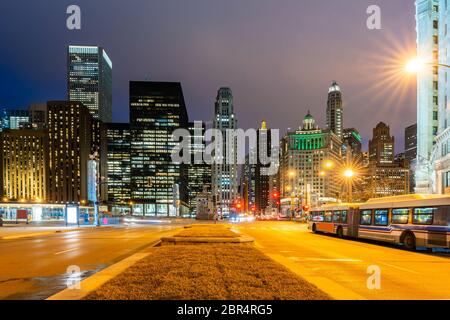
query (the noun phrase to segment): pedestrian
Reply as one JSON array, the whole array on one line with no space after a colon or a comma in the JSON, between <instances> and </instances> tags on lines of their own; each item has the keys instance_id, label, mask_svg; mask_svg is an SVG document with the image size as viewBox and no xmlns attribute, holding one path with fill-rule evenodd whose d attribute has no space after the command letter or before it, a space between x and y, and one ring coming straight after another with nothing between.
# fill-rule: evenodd
<instances>
[{"instance_id":1,"label":"pedestrian","mask_svg":"<svg viewBox=\"0 0 450 320\"><path fill-rule=\"evenodd\" d=\"M0 227L3 227L3 214L0 214Z\"/></svg>"}]
</instances>

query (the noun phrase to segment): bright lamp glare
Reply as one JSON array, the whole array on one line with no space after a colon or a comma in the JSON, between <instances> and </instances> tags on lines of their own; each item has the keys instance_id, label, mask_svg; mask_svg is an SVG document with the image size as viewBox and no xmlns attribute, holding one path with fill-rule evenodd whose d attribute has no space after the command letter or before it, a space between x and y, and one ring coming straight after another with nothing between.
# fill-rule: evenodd
<instances>
[{"instance_id":1,"label":"bright lamp glare","mask_svg":"<svg viewBox=\"0 0 450 320\"><path fill-rule=\"evenodd\" d=\"M346 169L344 172L344 176L347 178L352 178L354 175L354 171L350 169Z\"/></svg>"},{"instance_id":2,"label":"bright lamp glare","mask_svg":"<svg viewBox=\"0 0 450 320\"><path fill-rule=\"evenodd\" d=\"M419 58L416 58L409 61L406 66L406 71L410 73L418 73L422 71L425 67L425 64L423 60Z\"/></svg>"}]
</instances>

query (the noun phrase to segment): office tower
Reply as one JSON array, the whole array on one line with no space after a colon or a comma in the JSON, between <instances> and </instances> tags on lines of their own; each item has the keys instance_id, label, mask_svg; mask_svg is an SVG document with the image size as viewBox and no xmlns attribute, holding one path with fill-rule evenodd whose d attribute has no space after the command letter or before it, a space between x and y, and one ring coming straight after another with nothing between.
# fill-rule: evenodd
<instances>
[{"instance_id":1,"label":"office tower","mask_svg":"<svg viewBox=\"0 0 450 320\"><path fill-rule=\"evenodd\" d=\"M106 202L108 199L108 183L107 179L108 173L108 155L107 150L108 146L107 133L107 125L101 121L97 119L91 119L91 146L90 155L94 155L96 160L98 161L98 169L99 179L97 189L98 187L98 192L97 197L99 202Z\"/></svg>"},{"instance_id":2,"label":"office tower","mask_svg":"<svg viewBox=\"0 0 450 320\"><path fill-rule=\"evenodd\" d=\"M88 180L88 170L87 166L92 146L92 119L87 108L83 104L78 102L56 101L49 101L47 104L48 113L49 159L49 201L52 203L70 203L87 204Z\"/></svg>"},{"instance_id":3,"label":"office tower","mask_svg":"<svg viewBox=\"0 0 450 320\"><path fill-rule=\"evenodd\" d=\"M121 210L120 206L128 206L131 198L131 157L130 153L131 149L131 137L130 124L124 123L108 123L107 125L108 157L107 155L108 169L107 181L108 183L108 201L113 207L113 209Z\"/></svg>"},{"instance_id":4,"label":"office tower","mask_svg":"<svg viewBox=\"0 0 450 320\"><path fill-rule=\"evenodd\" d=\"M342 93L340 88L337 82L333 82L329 89L328 95L327 108L326 114L327 128L337 135L341 140L343 136L343 108Z\"/></svg>"},{"instance_id":5,"label":"office tower","mask_svg":"<svg viewBox=\"0 0 450 320\"><path fill-rule=\"evenodd\" d=\"M257 213L264 214L270 203L270 195L271 193L269 187L270 175L269 169L271 165L270 161L271 159L272 146L271 137L271 132L267 125L267 121L262 121L261 126L257 133L257 162L255 166L255 208ZM268 150L263 152L262 150Z\"/></svg>"},{"instance_id":6,"label":"office tower","mask_svg":"<svg viewBox=\"0 0 450 320\"><path fill-rule=\"evenodd\" d=\"M373 138L369 142L369 161L374 164L380 165L393 163L395 154L394 152L395 138L390 135L390 128L385 123L381 122L373 129Z\"/></svg>"},{"instance_id":7,"label":"office tower","mask_svg":"<svg viewBox=\"0 0 450 320\"><path fill-rule=\"evenodd\" d=\"M345 156L348 149L351 152L353 159L358 159L362 157L362 138L360 134L357 129L353 128L348 128L343 130L343 146L344 156Z\"/></svg>"},{"instance_id":8,"label":"office tower","mask_svg":"<svg viewBox=\"0 0 450 320\"><path fill-rule=\"evenodd\" d=\"M432 67L431 65L440 62L439 53L440 35L440 31L446 24L443 22L439 22L439 0L416 0L416 19L417 41L417 55L427 63L432 64L418 73L417 78L417 163L415 175L416 177L416 193L429 193L432 191L431 170L432 165L431 160L435 138L438 133L438 129L439 119L438 115L439 95L439 72L438 67Z\"/></svg>"},{"instance_id":9,"label":"office tower","mask_svg":"<svg viewBox=\"0 0 450 320\"><path fill-rule=\"evenodd\" d=\"M327 199L339 199L341 188L337 177L331 172L328 174L323 174L326 162L331 161L336 164L340 163L342 158L341 147L341 141L338 136L329 130L323 130L316 126L314 117L308 112L303 121L303 126L297 130L286 134L282 142L282 154L280 166L280 189L282 198L297 199L297 205L302 204L318 204ZM288 202L288 208L289 210L291 201Z\"/></svg>"},{"instance_id":10,"label":"office tower","mask_svg":"<svg viewBox=\"0 0 450 320\"><path fill-rule=\"evenodd\" d=\"M231 213L231 207L238 196L237 142L233 137L233 141L228 141L227 130L233 130L237 129L237 121L234 110L232 90L229 88L220 88L218 91L215 104L215 113L213 123L213 128L222 131L222 137L223 146L222 155L222 164L212 164L212 180L213 196L215 197L216 205L219 214L226 217Z\"/></svg>"},{"instance_id":11,"label":"office tower","mask_svg":"<svg viewBox=\"0 0 450 320\"><path fill-rule=\"evenodd\" d=\"M409 126L405 129L405 147L404 145L405 153L405 158L408 162L410 167L410 192L414 194L415 180L415 173L417 158L417 124Z\"/></svg>"},{"instance_id":12,"label":"office tower","mask_svg":"<svg viewBox=\"0 0 450 320\"><path fill-rule=\"evenodd\" d=\"M417 124L413 124L415 125L408 126L405 130L405 142L404 146L405 152L405 157L409 162L413 162L417 157Z\"/></svg>"},{"instance_id":13,"label":"office tower","mask_svg":"<svg viewBox=\"0 0 450 320\"><path fill-rule=\"evenodd\" d=\"M0 178L1 198L4 201L11 201L33 203L39 203L47 201L48 191L48 140L47 133L42 130L16 129L6 129L0 135L0 159L1 173Z\"/></svg>"},{"instance_id":14,"label":"office tower","mask_svg":"<svg viewBox=\"0 0 450 320\"><path fill-rule=\"evenodd\" d=\"M405 154L395 155L395 138L391 136L389 126L381 122L373 129L373 137L369 142L369 162L359 190L359 195L355 197L359 201L365 201L371 198L402 195L410 193L410 172L409 162L405 159Z\"/></svg>"},{"instance_id":15,"label":"office tower","mask_svg":"<svg viewBox=\"0 0 450 320\"><path fill-rule=\"evenodd\" d=\"M2 130L7 129L11 129L18 130L16 129L26 128L28 125L30 120L28 111L27 110L17 109L4 109L3 111L1 123Z\"/></svg>"},{"instance_id":16,"label":"office tower","mask_svg":"<svg viewBox=\"0 0 450 320\"><path fill-rule=\"evenodd\" d=\"M34 129L45 129L47 126L47 104L45 103L38 103L34 104L31 104L28 109L29 119L30 126Z\"/></svg>"},{"instance_id":17,"label":"office tower","mask_svg":"<svg viewBox=\"0 0 450 320\"><path fill-rule=\"evenodd\" d=\"M134 204L133 213L137 215L160 216L178 216L181 208L187 205L187 169L185 165L172 162L171 153L176 144L172 137L173 131L180 128L187 129L188 119L181 83L157 82L130 82L131 171L132 200Z\"/></svg>"},{"instance_id":18,"label":"office tower","mask_svg":"<svg viewBox=\"0 0 450 320\"><path fill-rule=\"evenodd\" d=\"M102 47L92 46L68 46L68 66L67 70L68 84L68 97L70 101L82 102L89 110L94 119L99 119L105 123L112 122L112 63L106 52Z\"/></svg>"},{"instance_id":19,"label":"office tower","mask_svg":"<svg viewBox=\"0 0 450 320\"><path fill-rule=\"evenodd\" d=\"M199 195L205 192L211 191L211 165L206 164L203 160L199 163L195 163L195 158L202 159L205 147L204 134L205 136L205 124L201 122L190 122L188 126L191 138L190 150L191 162L188 166L188 186L189 206L193 214L197 213L197 199Z\"/></svg>"}]
</instances>

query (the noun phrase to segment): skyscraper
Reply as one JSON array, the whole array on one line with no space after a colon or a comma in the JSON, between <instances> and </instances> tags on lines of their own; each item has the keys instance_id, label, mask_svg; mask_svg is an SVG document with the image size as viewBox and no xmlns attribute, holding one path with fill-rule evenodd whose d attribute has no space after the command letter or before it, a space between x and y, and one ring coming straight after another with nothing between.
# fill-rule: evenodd
<instances>
[{"instance_id":1,"label":"skyscraper","mask_svg":"<svg viewBox=\"0 0 450 320\"><path fill-rule=\"evenodd\" d=\"M295 131L287 133L282 142L282 155L280 165L280 185L282 198L289 200L287 209L291 210L293 202L291 199L298 199L297 205L301 204L300 200L305 204L311 204L316 205L331 199L338 199L342 190L337 177L334 173L326 174L324 171L326 162L331 161L336 164L340 163L342 156L341 139L330 130L323 130L316 126L315 120L312 115L308 112L303 121L303 126Z\"/></svg>"},{"instance_id":2,"label":"skyscraper","mask_svg":"<svg viewBox=\"0 0 450 320\"><path fill-rule=\"evenodd\" d=\"M439 82L438 67L428 67L418 73L417 84L417 153L416 182L416 193L430 193L432 188L431 173L431 157L435 138L438 132L438 101L439 97L438 92ZM444 23L439 23L439 0L416 0L416 8L417 52L418 56L429 64L437 64L439 61L439 25L444 26Z\"/></svg>"},{"instance_id":3,"label":"skyscraper","mask_svg":"<svg viewBox=\"0 0 450 320\"><path fill-rule=\"evenodd\" d=\"M255 174L256 178L255 185L255 206L256 212L260 213L264 213L267 207L269 207L270 195L269 183L270 179L269 173L271 150L272 143L271 142L271 133L270 129L268 129L266 121L262 121L261 127L258 131L257 136L257 144L258 148L257 153L257 163L255 167ZM263 156L263 152L259 152L264 149L268 152Z\"/></svg>"},{"instance_id":4,"label":"skyscraper","mask_svg":"<svg viewBox=\"0 0 450 320\"><path fill-rule=\"evenodd\" d=\"M130 82L130 113L131 145L131 193L134 204L133 213L137 215L158 216L177 216L181 205L187 206L187 169L186 165L172 162L171 153L176 144L172 137L173 132L178 128L188 129L188 117L182 88L180 83L159 82Z\"/></svg>"},{"instance_id":5,"label":"skyscraper","mask_svg":"<svg viewBox=\"0 0 450 320\"><path fill-rule=\"evenodd\" d=\"M417 124L416 124L406 127L405 130L405 141L404 145L405 153L405 157L409 162L413 162L417 157Z\"/></svg>"},{"instance_id":6,"label":"skyscraper","mask_svg":"<svg viewBox=\"0 0 450 320\"><path fill-rule=\"evenodd\" d=\"M194 214L197 210L197 198L199 194L203 193L204 190L211 192L211 166L203 162L199 163L195 163L196 154L202 156L205 148L204 136L205 134L205 124L201 122L189 122L189 129L191 137L190 151L191 157L191 164L188 165L188 184L189 206Z\"/></svg>"},{"instance_id":7,"label":"skyscraper","mask_svg":"<svg viewBox=\"0 0 450 320\"><path fill-rule=\"evenodd\" d=\"M68 97L70 101L82 102L89 110L94 119L99 119L105 123L112 122L112 63L106 52L102 47L92 46L69 46L68 49Z\"/></svg>"},{"instance_id":8,"label":"skyscraper","mask_svg":"<svg viewBox=\"0 0 450 320\"><path fill-rule=\"evenodd\" d=\"M413 193L415 185L415 172L417 157L417 124L409 126L405 129L405 158L408 162L410 167L410 192Z\"/></svg>"},{"instance_id":9,"label":"skyscraper","mask_svg":"<svg viewBox=\"0 0 450 320\"><path fill-rule=\"evenodd\" d=\"M341 140L343 137L343 108L342 93L340 88L336 81L332 83L329 89L328 95L327 110L326 114L327 128L337 135Z\"/></svg>"},{"instance_id":10,"label":"skyscraper","mask_svg":"<svg viewBox=\"0 0 450 320\"><path fill-rule=\"evenodd\" d=\"M108 202L119 209L119 206L128 206L131 196L131 158L130 156L131 140L130 124L124 123L107 123L107 130L108 152Z\"/></svg>"},{"instance_id":11,"label":"skyscraper","mask_svg":"<svg viewBox=\"0 0 450 320\"><path fill-rule=\"evenodd\" d=\"M30 118L28 110L18 109L6 109L6 107L3 111L1 122L1 126L2 130L5 129L18 129L22 128L27 127L30 121Z\"/></svg>"},{"instance_id":12,"label":"skyscraper","mask_svg":"<svg viewBox=\"0 0 450 320\"><path fill-rule=\"evenodd\" d=\"M237 141L228 141L227 130L233 130L237 129L237 120L234 111L232 89L223 87L218 90L215 105L215 114L213 122L213 128L222 131L223 141L223 151L222 149L223 160L223 164L212 164L212 189L216 202L216 206L220 214L227 217L230 213L230 209L238 195L237 164Z\"/></svg>"},{"instance_id":13,"label":"skyscraper","mask_svg":"<svg viewBox=\"0 0 450 320\"><path fill-rule=\"evenodd\" d=\"M449 2L445 0L440 0L438 4L434 4L433 9L433 17L438 16L438 22L436 22L438 29L438 51L433 53L433 62L437 62L442 65L433 68L434 83L433 88L433 94L435 95L437 89L438 97L438 114L437 118L439 123L437 133L434 139L434 144L431 156L430 173L432 189L431 192L439 194L450 194L450 115L449 107L450 87L448 80L450 69L444 65L449 65L450 61L450 38L448 33L450 22ZM424 125L424 120L418 118L418 129ZM438 81L434 79L438 73ZM436 28L432 30L436 33ZM437 40L433 38L433 43ZM418 141L418 147L421 146ZM421 138L419 133L418 139Z\"/></svg>"},{"instance_id":14,"label":"skyscraper","mask_svg":"<svg viewBox=\"0 0 450 320\"><path fill-rule=\"evenodd\" d=\"M48 193L48 140L47 133L43 130L37 130L23 129L17 130L5 129L0 135L0 173L0 193L1 199L7 199L8 201L35 202L46 202Z\"/></svg>"},{"instance_id":15,"label":"skyscraper","mask_svg":"<svg viewBox=\"0 0 450 320\"><path fill-rule=\"evenodd\" d=\"M88 110L83 104L75 102L57 101L49 101L47 104L48 113L49 157L49 194L48 198L50 203L70 203L87 204L88 188L88 170L87 166L92 147L92 118Z\"/></svg>"},{"instance_id":16,"label":"skyscraper","mask_svg":"<svg viewBox=\"0 0 450 320\"><path fill-rule=\"evenodd\" d=\"M381 122L373 129L373 138L369 142L369 159L370 163L379 165L388 164L393 164L395 155L394 150L395 140L394 136L390 136L390 128L385 123Z\"/></svg>"}]
</instances>

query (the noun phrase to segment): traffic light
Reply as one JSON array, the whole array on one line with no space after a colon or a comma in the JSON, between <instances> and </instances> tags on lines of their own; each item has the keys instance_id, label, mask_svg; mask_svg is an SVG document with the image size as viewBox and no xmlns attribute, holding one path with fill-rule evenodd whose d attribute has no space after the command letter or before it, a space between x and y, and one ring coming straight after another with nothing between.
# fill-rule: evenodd
<instances>
[{"instance_id":1,"label":"traffic light","mask_svg":"<svg viewBox=\"0 0 450 320\"><path fill-rule=\"evenodd\" d=\"M272 197L273 195L274 200L275 199L279 198L279 193L277 192L273 192Z\"/></svg>"}]
</instances>

